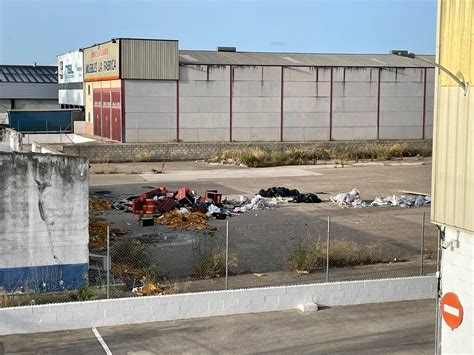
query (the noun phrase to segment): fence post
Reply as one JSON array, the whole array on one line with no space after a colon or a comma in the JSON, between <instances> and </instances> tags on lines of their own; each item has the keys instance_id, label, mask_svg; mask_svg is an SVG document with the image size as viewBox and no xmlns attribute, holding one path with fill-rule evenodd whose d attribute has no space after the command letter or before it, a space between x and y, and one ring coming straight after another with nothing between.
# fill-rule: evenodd
<instances>
[{"instance_id":1,"label":"fence post","mask_svg":"<svg viewBox=\"0 0 474 355\"><path fill-rule=\"evenodd\" d=\"M109 294L110 288L110 241L109 225L107 225L107 237L106 241L107 245L106 246L107 250L106 255L106 293L107 299L109 299L110 293Z\"/></svg>"},{"instance_id":2,"label":"fence post","mask_svg":"<svg viewBox=\"0 0 474 355\"><path fill-rule=\"evenodd\" d=\"M326 282L329 282L329 258L330 240L330 216L328 216L327 225L327 237L326 256Z\"/></svg>"},{"instance_id":3,"label":"fence post","mask_svg":"<svg viewBox=\"0 0 474 355\"><path fill-rule=\"evenodd\" d=\"M424 261L423 262L424 256L424 248L425 230L425 212L423 212L422 217L422 227L421 246L421 257L420 272L420 276L423 276L424 269L423 265Z\"/></svg>"},{"instance_id":4,"label":"fence post","mask_svg":"<svg viewBox=\"0 0 474 355\"><path fill-rule=\"evenodd\" d=\"M227 291L228 287L228 256L229 247L228 243L229 237L229 223L230 222L226 221L226 238L225 257L225 288Z\"/></svg>"}]
</instances>

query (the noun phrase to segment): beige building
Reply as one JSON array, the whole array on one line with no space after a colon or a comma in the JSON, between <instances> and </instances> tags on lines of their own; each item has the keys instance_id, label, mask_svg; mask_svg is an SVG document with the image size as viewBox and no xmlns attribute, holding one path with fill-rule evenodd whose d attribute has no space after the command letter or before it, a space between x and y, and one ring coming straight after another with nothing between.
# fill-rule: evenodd
<instances>
[{"instance_id":1,"label":"beige building","mask_svg":"<svg viewBox=\"0 0 474 355\"><path fill-rule=\"evenodd\" d=\"M441 298L449 293L454 293L462 306L462 310L441 304L443 316L441 323L441 349L442 353L474 354L474 219L474 92L472 87L466 92L460 84L441 71L438 71L435 91L434 146L432 187L433 192L432 221L441 227L443 233L441 265ZM474 0L438 0L437 62L463 81L474 83ZM446 313L462 321L457 328L450 327L446 321Z\"/></svg>"}]
</instances>

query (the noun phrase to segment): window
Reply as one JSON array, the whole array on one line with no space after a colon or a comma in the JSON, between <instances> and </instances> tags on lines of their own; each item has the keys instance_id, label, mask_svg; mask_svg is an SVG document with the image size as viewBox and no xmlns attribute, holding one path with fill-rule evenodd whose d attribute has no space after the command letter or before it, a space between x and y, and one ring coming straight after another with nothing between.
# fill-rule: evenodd
<instances>
[{"instance_id":1,"label":"window","mask_svg":"<svg viewBox=\"0 0 474 355\"><path fill-rule=\"evenodd\" d=\"M88 86L88 95L90 95L90 83Z\"/></svg>"}]
</instances>

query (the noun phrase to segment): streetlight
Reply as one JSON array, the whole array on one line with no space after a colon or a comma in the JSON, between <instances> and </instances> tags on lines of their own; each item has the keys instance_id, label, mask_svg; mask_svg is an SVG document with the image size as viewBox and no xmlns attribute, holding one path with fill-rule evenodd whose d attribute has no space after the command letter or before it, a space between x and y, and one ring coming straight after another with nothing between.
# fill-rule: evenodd
<instances>
[{"instance_id":1,"label":"streetlight","mask_svg":"<svg viewBox=\"0 0 474 355\"><path fill-rule=\"evenodd\" d=\"M464 92L464 96L468 95L467 94L469 85L468 84L463 78L460 79L454 74L449 70L443 66L433 61L428 60L422 57L416 55L415 53L409 52L405 50L392 50L391 49L390 54L419 60L428 63L438 68L443 71L447 74L454 80L458 83L458 85L462 88Z\"/></svg>"}]
</instances>

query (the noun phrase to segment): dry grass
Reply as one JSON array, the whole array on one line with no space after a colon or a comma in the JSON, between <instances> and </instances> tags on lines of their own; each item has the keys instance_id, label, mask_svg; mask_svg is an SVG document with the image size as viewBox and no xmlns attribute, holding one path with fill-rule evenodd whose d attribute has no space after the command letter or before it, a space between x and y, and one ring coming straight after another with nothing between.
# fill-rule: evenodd
<instances>
[{"instance_id":1,"label":"dry grass","mask_svg":"<svg viewBox=\"0 0 474 355\"><path fill-rule=\"evenodd\" d=\"M431 156L431 145L428 141L426 144L411 145L408 143L399 143L391 145L387 145L376 143L368 143L364 145L353 148L345 146L335 146L327 145L311 148L294 148L271 150L265 150L258 147L254 147L242 149L225 149L211 157L210 161L217 162L223 162L231 164L242 164L252 167L262 167L288 165L300 165L315 164L319 161L329 161L333 160L342 162L347 161L370 160L388 160L396 158L411 157L417 156L424 158Z\"/></svg>"},{"instance_id":2,"label":"dry grass","mask_svg":"<svg viewBox=\"0 0 474 355\"><path fill-rule=\"evenodd\" d=\"M388 262L388 260L383 258L380 246L374 244L364 245L360 245L351 241L341 240L331 241L329 252L329 265L336 267L347 267L351 266L364 265ZM289 261L290 268L294 271L298 271L313 272L318 269L322 269L326 264L326 256L327 252L325 243L317 242L300 244L294 249Z\"/></svg>"}]
</instances>

